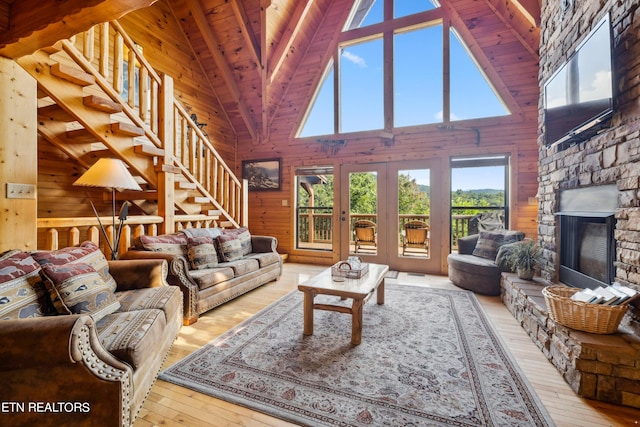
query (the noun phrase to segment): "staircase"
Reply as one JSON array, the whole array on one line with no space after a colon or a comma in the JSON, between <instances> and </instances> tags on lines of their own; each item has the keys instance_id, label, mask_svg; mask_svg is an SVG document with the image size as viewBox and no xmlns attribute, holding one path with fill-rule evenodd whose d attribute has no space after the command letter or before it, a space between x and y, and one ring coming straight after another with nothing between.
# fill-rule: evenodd
<instances>
[{"instance_id":1,"label":"staircase","mask_svg":"<svg viewBox=\"0 0 640 427\"><path fill-rule=\"evenodd\" d=\"M38 132L45 139L87 169L101 157L119 158L125 162L142 187L142 192L119 192L118 198L134 202L146 215L161 215L168 222L176 215L202 215L216 218L216 224L227 227L238 227L246 223L246 190L209 141L174 97L171 78L156 73L116 21L98 25L90 30L18 60L19 64L38 81ZM115 43L102 43L103 40L115 40Z\"/></svg>"}]
</instances>

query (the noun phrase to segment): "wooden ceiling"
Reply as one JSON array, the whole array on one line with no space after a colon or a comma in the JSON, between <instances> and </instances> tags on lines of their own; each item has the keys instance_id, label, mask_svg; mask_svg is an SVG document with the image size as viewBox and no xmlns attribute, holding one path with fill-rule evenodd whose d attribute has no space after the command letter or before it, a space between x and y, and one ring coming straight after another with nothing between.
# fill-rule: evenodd
<instances>
[{"instance_id":1,"label":"wooden ceiling","mask_svg":"<svg viewBox=\"0 0 640 427\"><path fill-rule=\"evenodd\" d=\"M315 85L326 63L328 50L332 50L354 0L159 0L165 2L180 25L240 140L259 141L269 136L269 128L294 84ZM504 97L514 99L521 95L521 90L531 90L531 79L538 76L523 76L518 74L518 62L538 62L540 5L538 0L442 0L445 14L464 39L484 70ZM117 18L131 11L152 5L157 0L73 0L62 2L55 0L0 0L0 55L15 58L52 44L59 39L73 35L97 23ZM317 64L317 76L311 81L294 78L303 57L306 65ZM323 52L318 51L317 33L327 34L328 27L332 37L322 41Z\"/></svg>"}]
</instances>

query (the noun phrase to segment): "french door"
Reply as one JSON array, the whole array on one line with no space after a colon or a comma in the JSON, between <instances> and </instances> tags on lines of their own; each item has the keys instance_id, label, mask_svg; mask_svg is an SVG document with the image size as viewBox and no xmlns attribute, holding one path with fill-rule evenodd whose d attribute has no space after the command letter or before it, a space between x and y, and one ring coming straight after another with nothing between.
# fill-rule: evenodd
<instances>
[{"instance_id":1,"label":"french door","mask_svg":"<svg viewBox=\"0 0 640 427\"><path fill-rule=\"evenodd\" d=\"M391 269L413 272L440 273L442 254L448 252L448 247L443 249L443 230L448 230L447 216L443 214L449 208L440 204L446 201L441 190L444 186L440 164L436 161L419 160L421 161L342 165L340 175L340 260L356 254L366 262L389 264Z\"/></svg>"}]
</instances>

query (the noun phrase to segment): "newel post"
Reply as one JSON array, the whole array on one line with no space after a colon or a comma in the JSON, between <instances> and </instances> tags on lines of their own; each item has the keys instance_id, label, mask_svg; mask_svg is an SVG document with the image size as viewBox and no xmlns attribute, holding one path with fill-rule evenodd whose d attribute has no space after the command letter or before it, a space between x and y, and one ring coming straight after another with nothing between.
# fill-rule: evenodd
<instances>
[{"instance_id":1,"label":"newel post","mask_svg":"<svg viewBox=\"0 0 640 427\"><path fill-rule=\"evenodd\" d=\"M158 214L164 218L164 222L161 226L161 233L173 233L175 230L175 187L174 164L174 117L173 110L174 100L173 79L165 73L162 77L162 82L159 94L159 137L163 144L164 154L162 163L157 165L158 181Z\"/></svg>"}]
</instances>

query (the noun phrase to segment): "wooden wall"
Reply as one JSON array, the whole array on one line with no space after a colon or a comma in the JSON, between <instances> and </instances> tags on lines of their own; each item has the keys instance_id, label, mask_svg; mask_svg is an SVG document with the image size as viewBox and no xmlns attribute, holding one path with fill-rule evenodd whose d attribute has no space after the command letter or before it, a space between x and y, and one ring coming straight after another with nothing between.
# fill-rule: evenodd
<instances>
[{"instance_id":1,"label":"wooden wall","mask_svg":"<svg viewBox=\"0 0 640 427\"><path fill-rule=\"evenodd\" d=\"M7 197L7 183L37 185L36 138L36 82L12 60L0 57L0 128L0 252L11 249L32 250L36 249L37 237L35 227L37 202L36 195L29 199L16 199Z\"/></svg>"}]
</instances>

